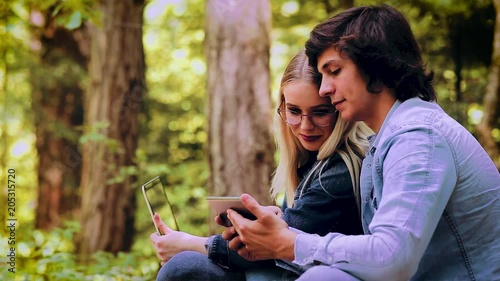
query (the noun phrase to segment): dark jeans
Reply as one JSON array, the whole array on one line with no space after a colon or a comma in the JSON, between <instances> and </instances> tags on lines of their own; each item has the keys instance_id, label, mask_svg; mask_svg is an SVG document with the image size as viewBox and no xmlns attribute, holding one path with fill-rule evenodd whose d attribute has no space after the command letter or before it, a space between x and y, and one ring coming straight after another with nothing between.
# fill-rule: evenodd
<instances>
[{"instance_id":1,"label":"dark jeans","mask_svg":"<svg viewBox=\"0 0 500 281\"><path fill-rule=\"evenodd\" d=\"M292 272L279 267L233 271L225 269L210 260L206 255L192 251L185 251L176 255L164 265L163 265L158 274L156 280L159 281L168 281L172 280L177 281L261 281L290 281L295 280L298 276Z\"/></svg>"},{"instance_id":2,"label":"dark jeans","mask_svg":"<svg viewBox=\"0 0 500 281\"><path fill-rule=\"evenodd\" d=\"M243 272L230 271L223 268L210 260L206 255L192 251L185 251L177 254L165 264L162 267L159 272L156 281L167 281L171 280L176 281L246 281L245 276Z\"/></svg>"}]
</instances>

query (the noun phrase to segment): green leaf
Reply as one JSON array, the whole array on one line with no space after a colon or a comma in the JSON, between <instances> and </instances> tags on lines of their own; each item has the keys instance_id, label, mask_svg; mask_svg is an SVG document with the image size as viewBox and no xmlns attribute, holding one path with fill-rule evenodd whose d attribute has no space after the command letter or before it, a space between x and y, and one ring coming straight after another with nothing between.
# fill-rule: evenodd
<instances>
[{"instance_id":1,"label":"green leaf","mask_svg":"<svg viewBox=\"0 0 500 281\"><path fill-rule=\"evenodd\" d=\"M80 27L82 22L82 15L80 11L76 11L72 13L69 20L65 25L66 28L71 30Z\"/></svg>"},{"instance_id":2,"label":"green leaf","mask_svg":"<svg viewBox=\"0 0 500 281\"><path fill-rule=\"evenodd\" d=\"M52 17L55 17L59 12L61 10L62 6L61 4L60 4L56 6L51 14Z\"/></svg>"}]
</instances>

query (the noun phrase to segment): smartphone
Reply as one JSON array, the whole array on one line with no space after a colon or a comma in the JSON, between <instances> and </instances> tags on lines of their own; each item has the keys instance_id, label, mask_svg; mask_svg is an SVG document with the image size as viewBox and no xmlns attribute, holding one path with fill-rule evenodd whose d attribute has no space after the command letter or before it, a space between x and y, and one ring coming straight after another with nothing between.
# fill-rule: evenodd
<instances>
[{"instance_id":1,"label":"smartphone","mask_svg":"<svg viewBox=\"0 0 500 281\"><path fill-rule=\"evenodd\" d=\"M207 201L212 207L219 216L226 227L232 226L231 221L227 217L227 210L232 209L236 211L241 215L246 218L251 220L255 220L256 218L249 210L245 208L239 197L225 196L208 196Z\"/></svg>"},{"instance_id":2,"label":"smartphone","mask_svg":"<svg viewBox=\"0 0 500 281\"><path fill-rule=\"evenodd\" d=\"M162 177L158 176L142 185L142 192L152 220L155 228L158 235L164 235L157 226L154 220L154 213L158 213L162 219L168 226L175 225L175 230L180 230L171 205L168 199L167 194L165 188L166 185Z\"/></svg>"}]
</instances>

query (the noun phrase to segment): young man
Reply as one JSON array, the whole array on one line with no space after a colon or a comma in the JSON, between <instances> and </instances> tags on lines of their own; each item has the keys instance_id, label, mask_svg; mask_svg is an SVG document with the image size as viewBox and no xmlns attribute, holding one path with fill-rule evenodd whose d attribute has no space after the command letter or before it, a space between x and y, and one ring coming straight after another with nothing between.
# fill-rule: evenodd
<instances>
[{"instance_id":1,"label":"young man","mask_svg":"<svg viewBox=\"0 0 500 281\"><path fill-rule=\"evenodd\" d=\"M230 239L230 247L238 250L239 254L249 259L278 258L292 261L308 269L298 280L498 280L500 273L500 174L492 161L481 146L467 130L449 116L435 103L436 97L431 83L433 74L426 73L419 48L407 21L398 11L387 5L351 8L316 26L306 44L306 51L311 65L316 66L322 77L320 96L329 97L343 119L350 122L363 121L376 133L370 140L370 146L363 162L360 182L362 221L365 235L348 236L338 233L330 233L323 237L302 233L290 228L275 215L268 212L247 195L242 195L242 202L258 216L256 221L245 220L235 212L227 211L235 227L226 230L225 238ZM240 235L233 237L235 231Z\"/></svg>"}]
</instances>

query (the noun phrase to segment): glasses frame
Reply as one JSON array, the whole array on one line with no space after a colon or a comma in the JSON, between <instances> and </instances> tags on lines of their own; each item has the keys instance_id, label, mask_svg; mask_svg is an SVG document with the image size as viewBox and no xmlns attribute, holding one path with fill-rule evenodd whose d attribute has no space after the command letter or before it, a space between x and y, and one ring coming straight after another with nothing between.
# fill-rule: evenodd
<instances>
[{"instance_id":1,"label":"glasses frame","mask_svg":"<svg viewBox=\"0 0 500 281\"><path fill-rule=\"evenodd\" d=\"M283 117L282 112L291 112L290 110L282 109L281 107L277 109L277 112L280 117L286 124L291 125L298 125L302 123L302 117L305 116L309 119L310 122L316 126L321 127L327 127L331 125L333 120L334 115L338 112L336 110L333 112L329 113L325 113L325 114L330 115L330 122L326 125L319 125L317 124L313 121L311 115L313 114L300 114L300 118L298 123L291 123L287 121L285 117Z\"/></svg>"}]
</instances>

